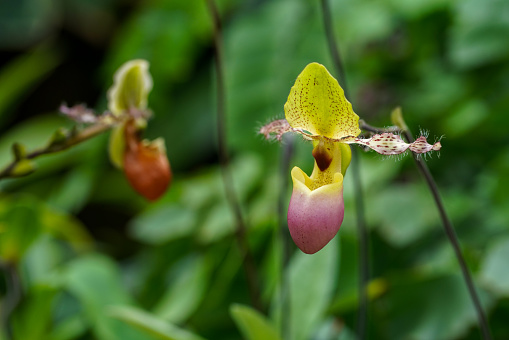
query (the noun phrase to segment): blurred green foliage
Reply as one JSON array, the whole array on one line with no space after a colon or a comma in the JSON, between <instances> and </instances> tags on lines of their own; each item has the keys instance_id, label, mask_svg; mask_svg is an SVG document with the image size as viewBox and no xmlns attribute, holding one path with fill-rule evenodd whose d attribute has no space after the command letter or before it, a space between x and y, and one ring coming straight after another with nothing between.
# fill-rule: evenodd
<instances>
[{"instance_id":1,"label":"blurred green foliage","mask_svg":"<svg viewBox=\"0 0 509 340\"><path fill-rule=\"evenodd\" d=\"M232 172L248 227L248 240L256 262L264 309L262 314L251 308L246 280L234 235L234 220L224 196L216 149L214 82L211 21L204 1L172 0L78 0L0 1L0 165L10 162L12 144L19 141L29 150L47 143L55 130L71 124L55 113L60 103L87 103L102 112L106 107L106 89L112 84L112 74L125 60L147 58L155 84L148 103L155 114L145 134L149 137L164 136L174 175L171 190L157 203L148 203L134 193L121 173L108 163L107 136L98 137L67 151L37 160L38 170L28 177L0 182L0 255L3 263L0 313L4 340L9 333L15 340L38 339L278 339L285 319L293 339L354 339L358 290L358 254L351 173L345 176L345 219L338 237L319 254L308 256L293 250L287 272L283 272L279 229L278 200L281 194L288 204L289 192L280 192L291 176L280 174L281 146L256 136L257 128L271 119L283 117L283 107L294 80L306 64L315 60L333 70L326 41L318 0L218 0L224 22L228 141L232 156ZM428 158L428 164L437 181L457 231L496 339L509 338L509 240L509 183L508 119L509 99L509 2L505 0L383 0L331 0L333 21L346 70L354 110L371 125L390 125L389 112L399 104L412 130L427 129L432 141L443 136L441 156ZM360 162L370 237L369 339L478 339L475 314L453 253L445 237L431 197L408 155L397 160L366 152ZM309 172L313 166L309 145L297 141L292 163ZM290 307L280 305L285 274L289 280Z\"/></svg>"}]
</instances>

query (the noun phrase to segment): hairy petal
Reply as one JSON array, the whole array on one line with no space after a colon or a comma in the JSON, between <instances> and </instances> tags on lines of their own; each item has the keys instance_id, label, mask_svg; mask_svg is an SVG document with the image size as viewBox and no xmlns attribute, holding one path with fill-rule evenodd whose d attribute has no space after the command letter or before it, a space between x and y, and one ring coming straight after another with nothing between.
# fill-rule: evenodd
<instances>
[{"instance_id":1,"label":"hairy petal","mask_svg":"<svg viewBox=\"0 0 509 340\"><path fill-rule=\"evenodd\" d=\"M435 151L439 151L441 148L441 144L440 142L436 142L436 143L432 145L428 144L426 138L423 136L421 136L415 140L416 141L411 144L410 143L409 149L415 153L423 153L428 152L432 150Z\"/></svg>"},{"instance_id":2,"label":"hairy petal","mask_svg":"<svg viewBox=\"0 0 509 340\"><path fill-rule=\"evenodd\" d=\"M424 153L432 151L437 151L441 149L441 144L438 142L432 145L428 143L425 137L421 136L414 142L410 144L406 143L399 135L395 135L391 133L383 133L381 134L377 134L370 138L366 139L357 138L353 143L364 145L380 154L387 155L394 155L403 153L408 149L415 153Z\"/></svg>"},{"instance_id":3,"label":"hairy petal","mask_svg":"<svg viewBox=\"0 0 509 340\"><path fill-rule=\"evenodd\" d=\"M294 167L291 172L294 186L292 195L288 211L288 225L290 233L294 242L304 253L311 254L315 253L320 250L328 243L332 240L339 230L344 216L343 185L343 176L339 173L335 174L333 183L322 186L314 190L310 190L308 185L310 180L304 172L298 167Z\"/></svg>"},{"instance_id":4,"label":"hairy petal","mask_svg":"<svg viewBox=\"0 0 509 340\"><path fill-rule=\"evenodd\" d=\"M292 129L286 119L281 119L279 120L275 120L259 129L259 133L264 135L266 139L270 139L274 135L276 139L280 141L282 137L283 134L287 132L292 131Z\"/></svg>"},{"instance_id":5,"label":"hairy petal","mask_svg":"<svg viewBox=\"0 0 509 340\"><path fill-rule=\"evenodd\" d=\"M335 78L331 76L327 70L323 65L316 63L309 63L297 78L295 83L291 90L284 108L285 112L285 116L290 126L295 130L300 130L307 131L312 135L320 135L332 139L344 141L351 141L360 134L359 123L358 125L359 118L353 111L351 103L345 98L343 90Z\"/></svg>"},{"instance_id":6,"label":"hairy petal","mask_svg":"<svg viewBox=\"0 0 509 340\"><path fill-rule=\"evenodd\" d=\"M95 123L99 121L99 116L95 115L94 111L92 109L88 109L85 105L81 104L70 107L64 104L62 104L59 109L62 114L75 121L79 123Z\"/></svg>"}]
</instances>

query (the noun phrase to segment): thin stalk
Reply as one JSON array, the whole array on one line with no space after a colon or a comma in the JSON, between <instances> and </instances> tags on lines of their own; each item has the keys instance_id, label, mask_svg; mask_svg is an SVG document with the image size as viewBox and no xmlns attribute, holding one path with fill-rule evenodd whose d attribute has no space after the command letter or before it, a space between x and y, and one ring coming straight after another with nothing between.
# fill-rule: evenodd
<instances>
[{"instance_id":1,"label":"thin stalk","mask_svg":"<svg viewBox=\"0 0 509 340\"><path fill-rule=\"evenodd\" d=\"M358 234L359 250L359 294L357 324L357 335L360 340L365 339L366 333L368 298L366 290L369 278L368 247L369 242L368 237L368 233L365 222L364 205L364 201L362 193L362 185L360 175L360 168L358 151L354 149L352 153L352 169L355 189L354 191L356 207L356 217ZM343 65L339 50L334 34L329 5L327 0L321 0L321 4L324 24L329 48L337 73L338 80L344 90L346 98L350 98Z\"/></svg>"},{"instance_id":2,"label":"thin stalk","mask_svg":"<svg viewBox=\"0 0 509 340\"><path fill-rule=\"evenodd\" d=\"M377 127L367 124L364 120L360 119L359 121L359 125L362 130L367 131L378 134L387 133L398 133L401 131L399 127L395 126L392 126L384 128Z\"/></svg>"},{"instance_id":3,"label":"thin stalk","mask_svg":"<svg viewBox=\"0 0 509 340\"><path fill-rule=\"evenodd\" d=\"M218 150L220 161L223 184L227 200L233 213L236 223L236 229L235 236L243 257L243 266L246 274L249 292L253 306L258 310L262 310L256 268L254 260L249 248L246 236L247 230L243 217L238 197L233 186L233 179L230 167L230 162L227 147L226 116L225 103L226 93L224 83L224 76L222 38L222 28L220 16L214 0L207 0L209 11L213 21L213 30L215 57L216 81L217 128Z\"/></svg>"},{"instance_id":4,"label":"thin stalk","mask_svg":"<svg viewBox=\"0 0 509 340\"><path fill-rule=\"evenodd\" d=\"M290 295L289 264L292 246L291 238L288 227L286 216L286 212L288 208L286 204L286 200L288 187L288 175L290 171L290 164L294 149L294 137L290 135L284 135L283 151L281 155L280 168L280 179L281 183L278 204L279 228L278 233L282 244L281 299L281 334L283 339L292 340L290 323L291 317Z\"/></svg>"},{"instance_id":5,"label":"thin stalk","mask_svg":"<svg viewBox=\"0 0 509 340\"><path fill-rule=\"evenodd\" d=\"M484 340L491 340L492 338L488 322L475 287L471 274L462 253L458 238L453 225L446 211L436 183L429 169L423 159L412 152L413 159L419 171L424 178L434 199L436 205L446 234L454 250L456 257L461 269L464 280L466 284L477 314L478 320L482 335ZM412 134L407 127L399 126L402 128L402 132L408 143L415 141Z\"/></svg>"},{"instance_id":6,"label":"thin stalk","mask_svg":"<svg viewBox=\"0 0 509 340\"><path fill-rule=\"evenodd\" d=\"M12 313L21 300L23 292L19 276L15 264L11 263L4 263L0 266L2 266L5 273L6 287L7 289L6 296L3 301L2 308L0 311L0 318L2 327L5 332L5 336L9 339L13 339L12 327L10 325L10 320Z\"/></svg>"},{"instance_id":7,"label":"thin stalk","mask_svg":"<svg viewBox=\"0 0 509 340\"><path fill-rule=\"evenodd\" d=\"M15 159L2 170L0 172L0 179L18 177L13 172L19 162L25 159L31 160L44 155L60 152L94 137L112 128L112 125L99 123L88 127L85 129L76 133L71 133L67 138L60 142L54 144L52 143L44 147L37 149L26 155L21 159Z\"/></svg>"},{"instance_id":8,"label":"thin stalk","mask_svg":"<svg viewBox=\"0 0 509 340\"><path fill-rule=\"evenodd\" d=\"M341 84L344 90L346 98L350 98L349 95L345 72L344 69L341 57L340 57L338 45L337 45L333 29L331 16L330 12L330 8L327 0L321 0L322 14L323 19L329 48L337 73L338 82Z\"/></svg>"},{"instance_id":9,"label":"thin stalk","mask_svg":"<svg viewBox=\"0 0 509 340\"><path fill-rule=\"evenodd\" d=\"M356 216L358 235L359 279L359 287L358 285L359 295L357 321L357 334L359 339L364 339L366 335L368 297L366 288L369 280L369 273L368 260L369 256L368 239L368 232L366 227L364 207L364 198L362 188L362 184L360 176L360 156L358 148L353 148L352 153L353 183L355 188L354 195L356 210Z\"/></svg>"}]
</instances>

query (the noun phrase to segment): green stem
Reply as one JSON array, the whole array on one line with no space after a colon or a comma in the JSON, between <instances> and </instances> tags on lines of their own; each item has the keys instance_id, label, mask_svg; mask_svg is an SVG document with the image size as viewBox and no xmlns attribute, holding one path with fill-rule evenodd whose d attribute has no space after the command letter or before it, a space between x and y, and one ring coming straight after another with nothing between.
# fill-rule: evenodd
<instances>
[{"instance_id":1,"label":"green stem","mask_svg":"<svg viewBox=\"0 0 509 340\"><path fill-rule=\"evenodd\" d=\"M437 185L429 169L423 159L416 154L412 153L414 161L419 171L424 178L433 197L441 218L444 229L449 241L453 248L458 262L460 266L464 280L466 284L477 314L479 324L482 334L484 340L491 340L492 338L488 322L482 306L470 272L462 253L459 241L453 225L446 211ZM402 117L399 118L403 123L400 127L404 136L409 144L415 141L412 134L403 122Z\"/></svg>"},{"instance_id":2,"label":"green stem","mask_svg":"<svg viewBox=\"0 0 509 340\"><path fill-rule=\"evenodd\" d=\"M235 235L244 260L243 265L246 274L249 292L253 306L258 310L262 310L256 267L253 257L249 249L246 236L247 230L243 217L238 197L233 186L233 177L229 166L230 162L227 147L226 118L225 102L226 94L224 82L224 78L222 38L222 28L220 16L214 0L207 0L209 11L213 20L216 80L217 128L218 148L224 188L228 202L233 213L236 223L236 230Z\"/></svg>"}]
</instances>

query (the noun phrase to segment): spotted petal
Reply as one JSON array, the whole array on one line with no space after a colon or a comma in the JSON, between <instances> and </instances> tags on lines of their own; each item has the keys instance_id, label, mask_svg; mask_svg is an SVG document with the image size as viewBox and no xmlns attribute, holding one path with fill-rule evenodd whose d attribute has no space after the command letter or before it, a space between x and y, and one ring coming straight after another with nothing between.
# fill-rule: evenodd
<instances>
[{"instance_id":1,"label":"spotted petal","mask_svg":"<svg viewBox=\"0 0 509 340\"><path fill-rule=\"evenodd\" d=\"M404 142L400 136L389 133L375 134L372 138L364 139L357 138L354 142L368 147L377 152L384 155L394 155L403 153L408 149L415 153L425 153L431 151L437 151L441 149L441 145L439 141L432 145L429 144L424 136L420 136L416 141L410 144Z\"/></svg>"},{"instance_id":2,"label":"spotted petal","mask_svg":"<svg viewBox=\"0 0 509 340\"><path fill-rule=\"evenodd\" d=\"M358 125L359 118L353 111L351 103L344 97L344 91L323 65L316 63L309 63L296 80L295 84L291 89L288 99L284 107L286 119L292 128L296 130L303 130L315 135L320 135L332 139L344 141L351 141L360 134L359 123Z\"/></svg>"}]
</instances>

